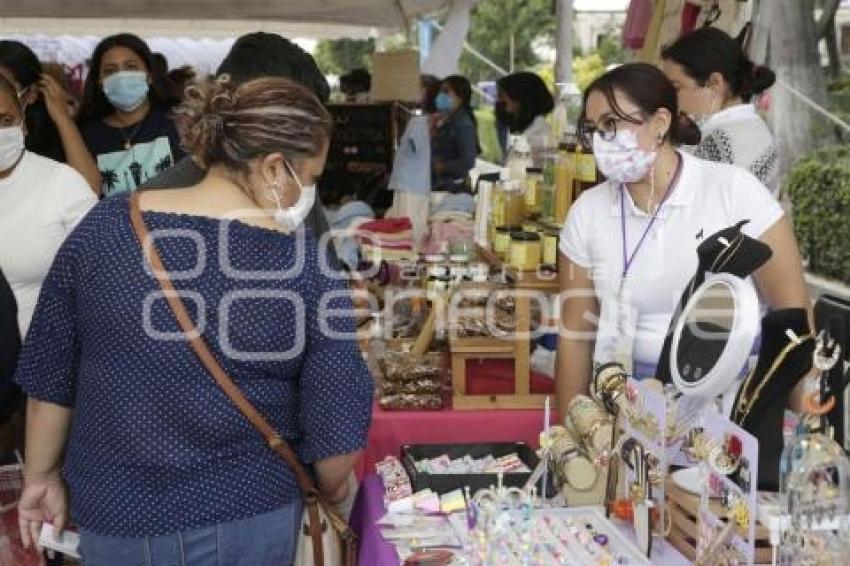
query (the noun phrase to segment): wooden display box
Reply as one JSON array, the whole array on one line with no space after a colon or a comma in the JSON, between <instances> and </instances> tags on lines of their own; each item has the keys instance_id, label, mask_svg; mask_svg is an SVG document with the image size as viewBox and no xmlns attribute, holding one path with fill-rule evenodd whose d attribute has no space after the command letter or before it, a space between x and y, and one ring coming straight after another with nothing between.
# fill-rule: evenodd
<instances>
[{"instance_id":1,"label":"wooden display box","mask_svg":"<svg viewBox=\"0 0 850 566\"><path fill-rule=\"evenodd\" d=\"M696 557L696 541L699 533L698 518L700 503L700 496L689 493L681 489L672 481L668 479L665 489L668 504L667 511L670 515L671 529L667 539L677 550L689 560L693 561ZM772 548L769 541L769 532L762 524L756 523L756 542L755 563L760 564L770 564L772 560ZM723 514L723 509L719 501L713 500L709 502L715 514Z\"/></svg>"},{"instance_id":2,"label":"wooden display box","mask_svg":"<svg viewBox=\"0 0 850 566\"><path fill-rule=\"evenodd\" d=\"M462 410L485 409L535 409L543 407L547 395L532 393L530 389L530 341L526 338L460 338L450 337L450 343L454 409ZM467 393L466 361L481 359L514 359L515 388L513 394L487 395L471 395ZM558 286L556 278L542 279L530 272L517 273L509 270L508 275L515 289L519 291L536 291L548 293L558 293ZM528 336L530 325L530 297L525 293L519 293L516 302L516 326L517 336ZM504 269L503 265L489 249L478 247L478 256L496 269Z\"/></svg>"}]
</instances>

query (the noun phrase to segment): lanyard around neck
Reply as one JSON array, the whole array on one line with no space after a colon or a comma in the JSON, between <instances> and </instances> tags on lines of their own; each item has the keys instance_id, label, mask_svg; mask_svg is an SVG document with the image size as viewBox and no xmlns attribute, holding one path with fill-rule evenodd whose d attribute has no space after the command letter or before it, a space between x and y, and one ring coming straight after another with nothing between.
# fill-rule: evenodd
<instances>
[{"instance_id":1,"label":"lanyard around neck","mask_svg":"<svg viewBox=\"0 0 850 566\"><path fill-rule=\"evenodd\" d=\"M626 190L624 184L620 184L621 224L622 229L623 259L622 283L626 280L628 273L637 254L655 222L661 209L675 189L679 180L682 167L682 158L677 153L677 162L676 169L670 184L664 196L658 206L653 213L649 222L630 256L627 250L627 241L625 211L625 194Z\"/></svg>"}]
</instances>

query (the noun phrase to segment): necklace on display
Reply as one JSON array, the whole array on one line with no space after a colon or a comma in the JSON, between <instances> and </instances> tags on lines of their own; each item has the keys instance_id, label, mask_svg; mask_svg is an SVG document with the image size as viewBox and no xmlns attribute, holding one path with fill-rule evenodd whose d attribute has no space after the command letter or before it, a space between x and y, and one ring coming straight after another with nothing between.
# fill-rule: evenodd
<instances>
[{"instance_id":1,"label":"necklace on display","mask_svg":"<svg viewBox=\"0 0 850 566\"><path fill-rule=\"evenodd\" d=\"M758 400L764 388L771 379L790 353L797 347L801 346L808 341L814 339L814 334L810 333L802 337L798 337L789 329L787 332L791 340L783 349L776 358L762 380L750 394L748 391L755 373L755 369L750 372L742 385L739 398L734 409L734 421L739 424L743 423Z\"/></svg>"}]
</instances>

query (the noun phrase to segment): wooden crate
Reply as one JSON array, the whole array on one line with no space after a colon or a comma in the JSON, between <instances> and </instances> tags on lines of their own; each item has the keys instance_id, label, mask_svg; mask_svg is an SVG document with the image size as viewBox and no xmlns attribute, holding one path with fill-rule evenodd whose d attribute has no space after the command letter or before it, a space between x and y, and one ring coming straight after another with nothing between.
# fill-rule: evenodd
<instances>
[{"instance_id":1,"label":"wooden crate","mask_svg":"<svg viewBox=\"0 0 850 566\"><path fill-rule=\"evenodd\" d=\"M670 515L671 527L667 540L683 555L689 560L693 561L696 557L696 541L699 533L698 522L698 516L700 504L700 496L685 491L680 488L672 481L668 479L665 489L667 500L667 511ZM770 564L772 560L772 548L769 541L769 532L762 524L756 523L756 542L755 563L760 564ZM713 512L718 515L723 514L723 509L719 501L711 500L710 505Z\"/></svg>"}]
</instances>

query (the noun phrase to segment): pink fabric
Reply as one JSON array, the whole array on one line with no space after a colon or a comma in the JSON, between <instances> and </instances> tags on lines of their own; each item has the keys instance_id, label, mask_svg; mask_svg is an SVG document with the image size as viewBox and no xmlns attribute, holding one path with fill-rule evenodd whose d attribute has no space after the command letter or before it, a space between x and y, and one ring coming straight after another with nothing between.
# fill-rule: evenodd
<instances>
[{"instance_id":1,"label":"pink fabric","mask_svg":"<svg viewBox=\"0 0 850 566\"><path fill-rule=\"evenodd\" d=\"M431 225L430 235L424 247L426 253L439 253L443 244L453 240L474 240L474 223L437 222Z\"/></svg>"},{"instance_id":2,"label":"pink fabric","mask_svg":"<svg viewBox=\"0 0 850 566\"><path fill-rule=\"evenodd\" d=\"M653 9L652 0L631 0L624 25L622 35L622 43L623 47L631 49L639 49L643 47L644 41L652 19Z\"/></svg>"},{"instance_id":3,"label":"pink fabric","mask_svg":"<svg viewBox=\"0 0 850 566\"><path fill-rule=\"evenodd\" d=\"M376 404L373 409L373 419L366 447L356 469L358 479L375 472L375 464L388 455L400 456L401 446L408 444L499 442L523 441L537 449L540 432L543 428L543 410L474 410L456 411L452 409L437 411L384 411ZM554 424L559 422L553 407L550 423Z\"/></svg>"},{"instance_id":4,"label":"pink fabric","mask_svg":"<svg viewBox=\"0 0 850 566\"><path fill-rule=\"evenodd\" d=\"M683 36L689 33L695 29L701 9L701 7L690 2L686 2L683 8L681 18L681 35Z\"/></svg>"},{"instance_id":5,"label":"pink fabric","mask_svg":"<svg viewBox=\"0 0 850 566\"><path fill-rule=\"evenodd\" d=\"M386 240L382 238L377 234L372 234L369 236L361 236L360 239L361 243L388 250L412 250L414 247L414 243L412 239L396 240Z\"/></svg>"}]
</instances>

